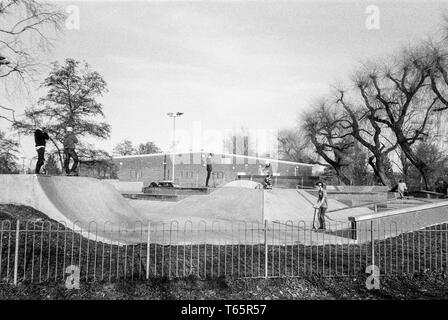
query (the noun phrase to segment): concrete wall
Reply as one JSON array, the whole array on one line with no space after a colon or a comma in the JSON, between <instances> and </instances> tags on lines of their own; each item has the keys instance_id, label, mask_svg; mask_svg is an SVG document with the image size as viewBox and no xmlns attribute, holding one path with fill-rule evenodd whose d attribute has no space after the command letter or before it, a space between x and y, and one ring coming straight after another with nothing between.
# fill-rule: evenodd
<instances>
[{"instance_id":1,"label":"concrete wall","mask_svg":"<svg viewBox=\"0 0 448 320\"><path fill-rule=\"evenodd\" d=\"M375 240L381 240L389 237L393 237L406 232L418 230L429 226L448 222L448 201L444 201L439 203L425 204L411 208L399 209L368 215L348 218L352 223L352 228L357 231L353 234L359 242L371 241L371 227L373 223L373 235Z\"/></svg>"},{"instance_id":2,"label":"concrete wall","mask_svg":"<svg viewBox=\"0 0 448 320\"><path fill-rule=\"evenodd\" d=\"M342 202L351 206L362 205L360 204L375 202L384 202L388 200L388 192L357 192L353 191L349 192L341 191L335 191L327 190L327 195L329 199L334 199ZM309 193L317 197L318 193L317 190L310 190Z\"/></svg>"},{"instance_id":3,"label":"concrete wall","mask_svg":"<svg viewBox=\"0 0 448 320\"><path fill-rule=\"evenodd\" d=\"M344 192L357 192L355 193L362 192L388 192L391 188L387 186L364 186L352 185L350 186L327 186L327 190L337 191Z\"/></svg>"},{"instance_id":4,"label":"concrete wall","mask_svg":"<svg viewBox=\"0 0 448 320\"><path fill-rule=\"evenodd\" d=\"M166 155L166 162L164 155L155 155L153 156L148 156L124 158L115 158L114 161L118 169L117 177L121 181L142 181L145 187L152 181L167 179L171 180L172 160L172 155ZM214 185L218 186L237 179L237 174L243 172L249 175L258 175L264 162L254 158L247 158L225 155L215 154L213 160L213 170L215 175L210 180L209 185ZM185 154L177 154L175 160L175 182L181 186L190 187L201 187L205 185L207 172L205 162L207 153L187 153ZM290 176L294 174L312 176L312 166L296 164L297 163L280 163L272 160L273 171L283 176Z\"/></svg>"},{"instance_id":5,"label":"concrete wall","mask_svg":"<svg viewBox=\"0 0 448 320\"><path fill-rule=\"evenodd\" d=\"M274 176L272 182L274 187L289 188L296 188L299 184L299 186L310 187L314 187L316 183L319 179L319 177L307 176L285 176L279 175L281 176ZM238 179L243 180L249 180L261 183L264 181L265 177L264 175L246 175L244 176L238 176Z\"/></svg>"},{"instance_id":6,"label":"concrete wall","mask_svg":"<svg viewBox=\"0 0 448 320\"><path fill-rule=\"evenodd\" d=\"M135 181L120 181L116 179L107 179L103 180L103 181L110 184L116 188L119 192L124 193L138 193L142 192L143 184L143 182L139 181L133 182Z\"/></svg>"}]
</instances>

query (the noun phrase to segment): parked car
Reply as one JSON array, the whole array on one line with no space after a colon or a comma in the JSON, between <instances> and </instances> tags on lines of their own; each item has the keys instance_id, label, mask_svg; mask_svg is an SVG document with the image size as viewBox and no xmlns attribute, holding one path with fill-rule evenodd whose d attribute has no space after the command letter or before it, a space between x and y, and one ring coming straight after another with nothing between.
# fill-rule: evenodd
<instances>
[{"instance_id":1,"label":"parked car","mask_svg":"<svg viewBox=\"0 0 448 320\"><path fill-rule=\"evenodd\" d=\"M168 188L166 189L180 188L180 186L175 184L173 181L167 180L160 180L162 181L157 181L151 182L148 186L143 188L142 191L144 193L148 193L152 192L148 189L161 188Z\"/></svg>"}]
</instances>

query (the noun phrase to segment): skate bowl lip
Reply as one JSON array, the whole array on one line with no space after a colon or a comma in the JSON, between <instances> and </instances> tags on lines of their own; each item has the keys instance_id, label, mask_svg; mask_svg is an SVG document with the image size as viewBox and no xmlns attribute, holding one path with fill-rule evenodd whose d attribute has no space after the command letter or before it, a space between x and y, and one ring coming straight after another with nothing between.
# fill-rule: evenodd
<instances>
[{"instance_id":1,"label":"skate bowl lip","mask_svg":"<svg viewBox=\"0 0 448 320\"><path fill-rule=\"evenodd\" d=\"M149 223L152 225L162 224L167 225L174 221L178 220L179 225L190 223L190 218L186 217L182 218L172 218L161 223L152 222L150 216L133 215L134 210L127 212L122 216L116 209L110 212L106 212L98 218L94 216L85 218L81 215L82 220L75 216L83 209L81 202L73 216L64 214L61 206L57 206L55 201L52 200L51 194L52 190L59 190L58 180L65 180L67 185L71 180L79 184L85 181L91 181L95 183L105 183L101 180L89 177L71 177L24 175L8 175L12 177L6 177L0 180L4 182L0 187L4 188L6 193L5 198L0 197L0 201L6 203L13 203L29 205L44 213L50 218L60 223L64 221L64 225L69 228L73 228L73 232L78 232L92 240L100 241L105 243L112 242L122 245L136 243L147 240L139 236L139 232L145 233ZM233 186L231 185L224 188L218 188L216 191L220 190L225 194L236 192L239 195L238 189L246 189L244 193L259 193L251 187ZM221 224L223 226L229 222L211 217L206 221L208 226ZM76 207L76 201L64 199L64 189L60 189L61 195L53 195L56 197L61 197L61 201L67 205L74 204ZM19 178L16 185L13 190L7 191L8 185L7 186L8 179L14 179L15 177ZM113 197L122 197L118 191L111 186L105 190L113 190L111 194L105 196L114 201ZM237 221L239 225L248 225L255 224L260 225L264 222L260 218L260 222L244 221L245 220ZM107 208L99 204L95 204L96 207L88 212L100 211ZM20 201L22 192L30 192L26 201ZM125 210L127 205L132 208L126 200L122 199L117 202L118 207L123 201ZM260 183L245 180L244 184L249 185L256 186ZM55 178L54 185L51 181L41 184L40 180ZM18 201L3 201L9 196ZM86 201L92 201L93 196L91 194ZM129 216L124 220L117 219L117 218ZM195 219L194 224L198 224L199 219ZM127 233L115 233L121 230ZM100 193L103 189L101 188L96 191ZM47 208L47 211L38 208ZM70 187L68 185L63 188Z\"/></svg>"},{"instance_id":2,"label":"skate bowl lip","mask_svg":"<svg viewBox=\"0 0 448 320\"><path fill-rule=\"evenodd\" d=\"M229 188L231 187L236 188L241 188L258 189L262 188L262 184L261 183L249 180L236 180L229 182L222 186L220 187L223 188Z\"/></svg>"},{"instance_id":3,"label":"skate bowl lip","mask_svg":"<svg viewBox=\"0 0 448 320\"><path fill-rule=\"evenodd\" d=\"M0 203L30 206L46 215L50 222L54 221L66 228L72 229L75 233L80 233L91 240L101 241L106 243L111 241L123 244L131 242L126 239L114 237L113 231L127 226L131 226L136 224L135 220L145 220L138 216L137 212L132 208L113 186L102 182L98 179L87 177L74 177L15 174L9 175L0 175ZM86 186L84 193L78 194L78 190ZM95 233L91 228L98 225ZM71 197L66 194L73 190ZM103 193L105 198L98 199ZM107 228L109 223L111 227Z\"/></svg>"}]
</instances>

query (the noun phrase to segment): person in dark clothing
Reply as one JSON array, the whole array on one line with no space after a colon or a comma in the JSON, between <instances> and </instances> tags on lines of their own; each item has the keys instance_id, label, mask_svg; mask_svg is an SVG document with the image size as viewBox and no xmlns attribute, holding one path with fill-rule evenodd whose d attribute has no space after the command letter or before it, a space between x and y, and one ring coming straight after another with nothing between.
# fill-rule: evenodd
<instances>
[{"instance_id":1,"label":"person in dark clothing","mask_svg":"<svg viewBox=\"0 0 448 320\"><path fill-rule=\"evenodd\" d=\"M264 178L263 185L264 189L272 190L272 182L273 170L269 160L268 159L265 163L265 167L262 169L264 176L265 174L265 180Z\"/></svg>"},{"instance_id":2,"label":"person in dark clothing","mask_svg":"<svg viewBox=\"0 0 448 320\"><path fill-rule=\"evenodd\" d=\"M204 186L208 187L210 177L212 173L212 172L213 154L211 153L210 152L206 160L206 170L207 170L206 185Z\"/></svg>"},{"instance_id":3,"label":"person in dark clothing","mask_svg":"<svg viewBox=\"0 0 448 320\"><path fill-rule=\"evenodd\" d=\"M328 208L328 202L326 189L326 185L322 182L318 182L317 184L318 188L318 200L314 207L318 212L318 216L320 227L319 225L319 230L325 230L326 226L325 225L325 218L326 212Z\"/></svg>"},{"instance_id":4,"label":"person in dark clothing","mask_svg":"<svg viewBox=\"0 0 448 320\"><path fill-rule=\"evenodd\" d=\"M73 133L73 129L71 127L67 127L67 131L63 141L65 160L64 165L65 171L67 175L78 175L77 171L78 161L78 157L75 151L75 146L78 141L76 137ZM70 161L70 157L74 161L73 165L71 169L69 167Z\"/></svg>"},{"instance_id":5,"label":"person in dark clothing","mask_svg":"<svg viewBox=\"0 0 448 320\"><path fill-rule=\"evenodd\" d=\"M35 146L37 153L38 158L36 164L35 170L35 174L40 174L41 167L42 167L45 161L45 152L46 142L49 138L48 134L45 130L45 128L41 128L40 130L39 128L34 131Z\"/></svg>"}]
</instances>

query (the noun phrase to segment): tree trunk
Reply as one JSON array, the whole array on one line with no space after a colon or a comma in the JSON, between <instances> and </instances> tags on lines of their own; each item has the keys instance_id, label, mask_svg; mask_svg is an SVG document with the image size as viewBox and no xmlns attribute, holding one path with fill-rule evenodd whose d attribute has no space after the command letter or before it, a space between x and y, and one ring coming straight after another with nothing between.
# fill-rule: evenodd
<instances>
[{"instance_id":1,"label":"tree trunk","mask_svg":"<svg viewBox=\"0 0 448 320\"><path fill-rule=\"evenodd\" d=\"M337 176L339 177L341 182L345 185L350 185L350 179L343 174L341 168L341 166L333 165L332 166L336 172Z\"/></svg>"},{"instance_id":2,"label":"tree trunk","mask_svg":"<svg viewBox=\"0 0 448 320\"><path fill-rule=\"evenodd\" d=\"M371 166L373 170L375 175L380 181L382 185L391 187L391 182L389 178L387 176L385 170L384 162L384 158L381 156L376 157L374 156L370 156L368 160L369 165ZM373 161L375 158L375 162Z\"/></svg>"},{"instance_id":3,"label":"tree trunk","mask_svg":"<svg viewBox=\"0 0 448 320\"><path fill-rule=\"evenodd\" d=\"M54 140L50 138L50 140L53 144L55 147L57 151L59 160L61 167L61 172L64 172L64 163L60 148L58 146Z\"/></svg>"},{"instance_id":4,"label":"tree trunk","mask_svg":"<svg viewBox=\"0 0 448 320\"><path fill-rule=\"evenodd\" d=\"M333 160L315 144L316 150L319 155L335 170L337 175L340 179L344 185L350 185L350 179L345 176L342 171L342 166L337 162Z\"/></svg>"},{"instance_id":5,"label":"tree trunk","mask_svg":"<svg viewBox=\"0 0 448 320\"><path fill-rule=\"evenodd\" d=\"M405 154L408 159L414 166L419 172L423 180L423 182L425 186L425 190L429 190L427 172L429 168L428 168L427 164L418 158L412 150L408 143L402 141L404 140L400 139L398 141L402 150Z\"/></svg>"}]
</instances>

